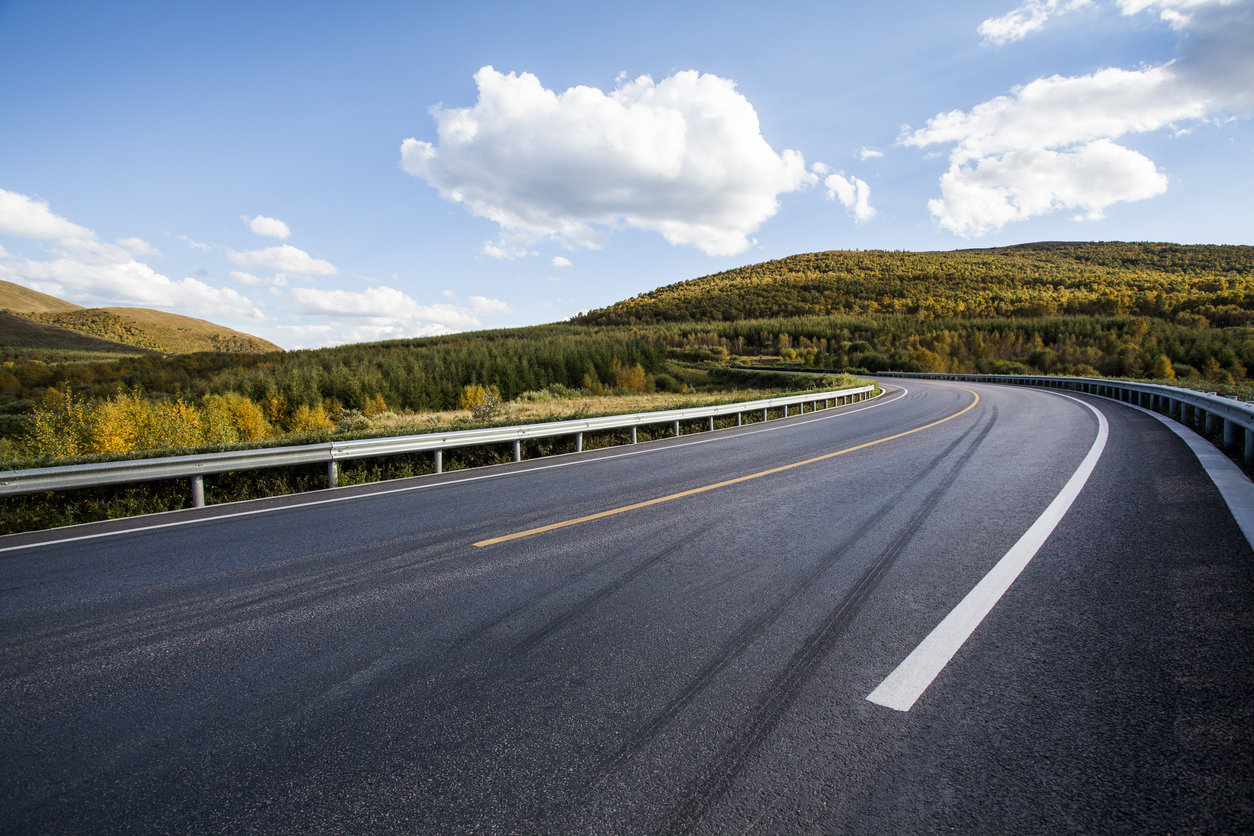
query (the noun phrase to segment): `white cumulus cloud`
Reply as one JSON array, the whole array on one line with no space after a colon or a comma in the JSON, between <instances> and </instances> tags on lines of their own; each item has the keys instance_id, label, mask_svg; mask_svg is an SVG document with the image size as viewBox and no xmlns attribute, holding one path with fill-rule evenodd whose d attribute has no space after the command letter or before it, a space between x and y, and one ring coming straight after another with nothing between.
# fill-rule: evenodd
<instances>
[{"instance_id":1,"label":"white cumulus cloud","mask_svg":"<svg viewBox=\"0 0 1254 836\"><path fill-rule=\"evenodd\" d=\"M1020 149L1003 155L986 157L969 166L952 165L940 180L942 198L929 201L929 207L940 226L965 235L982 235L1002 228L1006 224L1061 209L1080 209L1077 219L1093 220L1103 217L1104 210L1114 202L1146 199L1167 191L1167 179L1147 157L1104 138L1064 152L1036 148Z\"/></svg>"},{"instance_id":2,"label":"white cumulus cloud","mask_svg":"<svg viewBox=\"0 0 1254 836\"><path fill-rule=\"evenodd\" d=\"M16 193L0 189L0 234L27 238L48 240L55 239L96 241L96 234L91 230L73 223L52 213L47 202Z\"/></svg>"},{"instance_id":3,"label":"white cumulus cloud","mask_svg":"<svg viewBox=\"0 0 1254 836\"><path fill-rule=\"evenodd\" d=\"M90 263L66 257L45 261L24 259L0 264L0 278L52 295L89 306L135 306L157 308L209 317L229 317L256 320L264 318L248 298L229 288L215 288L195 278L171 279L152 270L148 265L134 260L109 263Z\"/></svg>"},{"instance_id":4,"label":"white cumulus cloud","mask_svg":"<svg viewBox=\"0 0 1254 836\"><path fill-rule=\"evenodd\" d=\"M551 261L551 266L562 268L572 266L572 262L568 259L562 256L554 256Z\"/></svg>"},{"instance_id":5,"label":"white cumulus cloud","mask_svg":"<svg viewBox=\"0 0 1254 836\"><path fill-rule=\"evenodd\" d=\"M387 339L453 333L483 326L479 316L513 312L503 301L479 296L471 296L469 306L445 303L430 305L421 304L403 292L387 286L377 286L362 291L324 290L309 288L295 288L288 292L299 313L309 316L325 317L332 320L332 329L344 334L346 341Z\"/></svg>"},{"instance_id":6,"label":"white cumulus cloud","mask_svg":"<svg viewBox=\"0 0 1254 836\"><path fill-rule=\"evenodd\" d=\"M281 272L308 276L337 274L337 270L330 262L312 257L304 251L291 245L286 244L262 249L239 252L227 249L227 256L231 261L244 267L256 269L271 269Z\"/></svg>"},{"instance_id":7,"label":"white cumulus cloud","mask_svg":"<svg viewBox=\"0 0 1254 836\"><path fill-rule=\"evenodd\" d=\"M823 182L829 200L838 200L859 223L868 221L875 217L877 211L869 205L870 188L865 181L851 176L847 180L841 172L827 175Z\"/></svg>"},{"instance_id":8,"label":"white cumulus cloud","mask_svg":"<svg viewBox=\"0 0 1254 836\"><path fill-rule=\"evenodd\" d=\"M47 203L16 193L0 190L0 234L49 240L46 248L52 259L9 259L0 264L0 278L55 296L89 306L127 305L158 308L210 317L229 317L259 321L265 318L248 298L231 289L214 287L194 278L170 279L135 259L136 255L160 253L141 238L121 238L116 245L101 242L95 232L51 213Z\"/></svg>"},{"instance_id":9,"label":"white cumulus cloud","mask_svg":"<svg viewBox=\"0 0 1254 836\"><path fill-rule=\"evenodd\" d=\"M861 160L864 161L875 158L882 158L884 155L882 151L868 147L862 147L859 152Z\"/></svg>"},{"instance_id":10,"label":"white cumulus cloud","mask_svg":"<svg viewBox=\"0 0 1254 836\"><path fill-rule=\"evenodd\" d=\"M1023 5L1002 16L987 19L981 23L977 30L986 43L1000 44L1021 39L1034 30L1042 28L1049 18L1090 5L1091 0L1028 0Z\"/></svg>"},{"instance_id":11,"label":"white cumulus cloud","mask_svg":"<svg viewBox=\"0 0 1254 836\"><path fill-rule=\"evenodd\" d=\"M730 80L693 71L680 72L657 83L645 75L607 92L580 85L559 94L544 88L534 74L501 74L488 65L475 74L480 98L471 108L430 108L437 125L438 144L407 138L400 147L404 170L425 179L447 199L464 205L471 213L497 222L505 233L535 239L553 236L570 246L600 247L607 228L621 225L658 232L671 244L692 246L712 255L736 254L751 246L750 235L779 210L778 196L814 183L799 152L787 150L778 155L762 137L756 111ZM492 244L487 253L508 255L515 248Z\"/></svg>"},{"instance_id":12,"label":"white cumulus cloud","mask_svg":"<svg viewBox=\"0 0 1254 836\"><path fill-rule=\"evenodd\" d=\"M258 215L250 219L248 216L240 216L242 220L248 225L251 231L259 235L278 238L285 241L290 235L290 228L281 220Z\"/></svg>"},{"instance_id":13,"label":"white cumulus cloud","mask_svg":"<svg viewBox=\"0 0 1254 836\"><path fill-rule=\"evenodd\" d=\"M970 109L938 114L916 131L904 131L899 143L909 146L951 145L950 168L940 179L941 197L928 203L937 224L965 237L1000 230L1005 224L1062 209L1079 210L1077 218L1098 219L1114 202L1142 200L1165 192L1169 180L1147 157L1113 142L1124 135L1160 130L1228 113L1246 116L1254 106L1254 3L1210 3L1159 2L1138 5L1137 10L1153 7L1191 8L1191 36L1182 57L1166 64L1134 70L1106 68L1084 76L1042 78Z\"/></svg>"}]
</instances>

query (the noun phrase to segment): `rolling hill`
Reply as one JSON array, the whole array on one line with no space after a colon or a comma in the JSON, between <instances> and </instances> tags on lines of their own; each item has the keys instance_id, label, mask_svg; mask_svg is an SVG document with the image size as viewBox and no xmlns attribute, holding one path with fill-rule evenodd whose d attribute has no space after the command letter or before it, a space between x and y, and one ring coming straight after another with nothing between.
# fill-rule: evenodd
<instances>
[{"instance_id":1,"label":"rolling hill","mask_svg":"<svg viewBox=\"0 0 1254 836\"><path fill-rule=\"evenodd\" d=\"M152 352L132 346L106 340L80 332L46 324L0 310L0 362L21 358L46 362L68 361L73 362L110 360Z\"/></svg>"},{"instance_id":2,"label":"rolling hill","mask_svg":"<svg viewBox=\"0 0 1254 836\"><path fill-rule=\"evenodd\" d=\"M0 281L0 309L13 315L55 329L46 331L23 331L21 342L30 350L39 350L56 357L60 351L78 351L78 343L65 337L62 330L87 335L107 343L112 347L97 349L109 353L118 353L118 346L130 347L132 355L135 350L180 354L207 351L258 353L281 351L280 347L254 336L200 319L150 309L125 307L85 308L7 281ZM4 335L8 335L13 326L6 321Z\"/></svg>"},{"instance_id":3,"label":"rolling hill","mask_svg":"<svg viewBox=\"0 0 1254 836\"><path fill-rule=\"evenodd\" d=\"M83 310L83 307L11 282L0 280L0 310L28 313L57 313Z\"/></svg>"},{"instance_id":4,"label":"rolling hill","mask_svg":"<svg viewBox=\"0 0 1254 836\"><path fill-rule=\"evenodd\" d=\"M711 322L769 318L853 314L899 314L930 318L1037 317L1055 315L1106 315L1133 314L1166 318L1188 313L1222 324L1242 324L1254 320L1254 247L1111 242L1095 243L1044 242L1011 247L943 252L834 251L797 255L676 283L583 315L573 321L589 325L629 325L671 322Z\"/></svg>"}]
</instances>

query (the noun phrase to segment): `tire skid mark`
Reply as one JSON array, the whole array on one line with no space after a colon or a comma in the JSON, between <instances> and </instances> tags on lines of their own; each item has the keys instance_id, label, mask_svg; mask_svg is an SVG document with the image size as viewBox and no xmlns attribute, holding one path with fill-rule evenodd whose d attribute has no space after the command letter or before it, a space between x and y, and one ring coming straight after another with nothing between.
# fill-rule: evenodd
<instances>
[{"instance_id":1,"label":"tire skid mark","mask_svg":"<svg viewBox=\"0 0 1254 836\"><path fill-rule=\"evenodd\" d=\"M602 760L586 780L584 791L570 806L579 806L592 796L597 785L624 763L643 749L695 700L718 675L755 643L771 628L793 603L813 586L815 582L839 562L892 510L914 489L909 485L896 492L834 549L816 563L767 609L760 612L725 639L713 656L656 714L640 725L610 754ZM976 430L978 424L975 423L950 443L921 470L915 480L916 484L931 474ZM984 439L996 418L995 408L993 417L974 443L972 450ZM942 492L953 482L951 477L938 490ZM971 455L969 451L962 462Z\"/></svg>"},{"instance_id":2,"label":"tire skid mark","mask_svg":"<svg viewBox=\"0 0 1254 836\"><path fill-rule=\"evenodd\" d=\"M609 582L549 621L510 648L494 666L499 667L523 654L576 617L584 613L686 543L710 530L711 524L687 536L667 549L651 557ZM556 594L568 589L635 549L630 546L574 571L566 580L539 591L500 614L458 637L433 656L422 669L429 670L440 660L445 659L495 628ZM420 654L411 652L384 657L330 690L308 708L313 711L338 701L357 687L367 684L399 666L418 661Z\"/></svg>"},{"instance_id":3,"label":"tire skid mark","mask_svg":"<svg viewBox=\"0 0 1254 836\"><path fill-rule=\"evenodd\" d=\"M293 587L314 585L337 576L346 577L361 570L360 566L331 565L288 581L284 575L299 564L349 556L356 552L411 542L414 535L406 535L385 541L353 545L305 554L234 570L224 570L191 579L169 582L170 588L161 593L167 599L173 594L182 594L180 598L156 607L140 607L122 623L133 628L146 620L164 621L170 613L193 617L203 611L237 609L281 595L282 589L270 590L277 585ZM72 623L61 621L51 628L41 632L40 639L54 642L86 641L91 635L113 630L94 616L85 616ZM234 588L208 601L202 586L230 575L243 579L250 585L243 588ZM134 589L100 595L93 601L97 607L131 603ZM50 618L61 612L72 612L81 608L82 602L78 600L39 607ZM419 552L401 552L387 558L384 562L394 561Z\"/></svg>"},{"instance_id":4,"label":"tire skid mark","mask_svg":"<svg viewBox=\"0 0 1254 836\"><path fill-rule=\"evenodd\" d=\"M933 489L907 524L864 572L838 605L831 610L792 656L783 670L758 697L748 716L742 722L710 769L687 786L679 803L657 833L661 836L690 833L710 809L729 789L753 755L772 733L803 688L859 613L894 563L923 525L991 431L997 419L997 410L994 406L990 418L971 445L964 451L940 485Z\"/></svg>"},{"instance_id":5,"label":"tire skid mark","mask_svg":"<svg viewBox=\"0 0 1254 836\"><path fill-rule=\"evenodd\" d=\"M616 561L626 552L618 551L571 573L566 580L543 589L482 624L459 636L430 659L432 667L436 661L446 658L497 627L554 595L570 588L601 568ZM394 668L417 661L422 654L413 652L384 657L330 690L312 705L310 709L316 709L337 701L357 687L375 680ZM586 599L575 607L585 612L591 605L590 599ZM651 565L666 554L662 553L647 562ZM590 597L598 599L605 597L601 590ZM506 658L513 658L521 652L510 651ZM617 583L616 589L623 584Z\"/></svg>"},{"instance_id":6,"label":"tire skid mark","mask_svg":"<svg viewBox=\"0 0 1254 836\"><path fill-rule=\"evenodd\" d=\"M586 613L603 600L612 595L662 560L675 552L692 540L700 537L713 528L712 523L689 534L662 551L639 563L634 567L615 578L592 594L549 621L539 629L517 643L506 655L506 659L512 659L525 653L571 621Z\"/></svg>"},{"instance_id":7,"label":"tire skid mark","mask_svg":"<svg viewBox=\"0 0 1254 836\"><path fill-rule=\"evenodd\" d=\"M232 630L251 623L264 622L311 607L368 582L375 585L391 576L474 555L469 552L429 556L433 545L424 545L422 549L405 551L386 558L348 566L338 565L322 568L295 579L284 576L265 578L275 574L275 564L268 564L250 573L260 577L246 588L210 596L191 588L191 598L149 609L141 609L120 620L80 622L79 626L50 631L13 649L35 660L46 660L39 668L74 666L75 662L110 651L131 657L154 645L174 641L203 639L206 631ZM357 551L363 547L355 546L282 561L283 565L313 560L324 560ZM476 565L496 564L500 561L475 561ZM341 606L351 606L351 596L343 601ZM232 616L225 623L222 616Z\"/></svg>"}]
</instances>

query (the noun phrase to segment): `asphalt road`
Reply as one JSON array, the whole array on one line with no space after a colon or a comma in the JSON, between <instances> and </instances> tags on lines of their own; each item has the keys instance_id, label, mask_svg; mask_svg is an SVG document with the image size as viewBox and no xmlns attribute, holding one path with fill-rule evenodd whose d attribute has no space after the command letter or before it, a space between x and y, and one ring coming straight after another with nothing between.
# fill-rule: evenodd
<instances>
[{"instance_id":1,"label":"asphalt road","mask_svg":"<svg viewBox=\"0 0 1254 836\"><path fill-rule=\"evenodd\" d=\"M1254 554L1188 447L1153 418L1111 401L1026 388L910 381L876 402L629 448L0 539L0 825L4 833L1254 833ZM1092 476L1045 545L909 711L894 711L866 698L1001 559L1060 492L1094 444L1099 424L1088 402L1106 417L1110 435ZM695 493L486 546L476 543L688 491Z\"/></svg>"}]
</instances>

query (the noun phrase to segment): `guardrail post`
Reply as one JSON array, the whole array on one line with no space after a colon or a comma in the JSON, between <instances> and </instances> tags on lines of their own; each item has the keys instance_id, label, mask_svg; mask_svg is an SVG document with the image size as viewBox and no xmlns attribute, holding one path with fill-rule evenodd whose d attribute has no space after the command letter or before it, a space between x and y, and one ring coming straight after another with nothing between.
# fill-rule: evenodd
<instances>
[{"instance_id":1,"label":"guardrail post","mask_svg":"<svg viewBox=\"0 0 1254 836\"><path fill-rule=\"evenodd\" d=\"M711 432L713 432L715 428L715 420L714 416L710 416L708 420L709 430Z\"/></svg>"},{"instance_id":2,"label":"guardrail post","mask_svg":"<svg viewBox=\"0 0 1254 836\"><path fill-rule=\"evenodd\" d=\"M738 427L743 425L743 415L740 411L736 413L737 425Z\"/></svg>"},{"instance_id":3,"label":"guardrail post","mask_svg":"<svg viewBox=\"0 0 1254 836\"><path fill-rule=\"evenodd\" d=\"M575 435L576 451L577 453L582 452L583 446L583 433L578 431Z\"/></svg>"},{"instance_id":4,"label":"guardrail post","mask_svg":"<svg viewBox=\"0 0 1254 836\"><path fill-rule=\"evenodd\" d=\"M1225 448L1232 446L1235 442L1236 429L1237 425L1232 421L1225 418L1223 421L1223 443Z\"/></svg>"},{"instance_id":5,"label":"guardrail post","mask_svg":"<svg viewBox=\"0 0 1254 836\"><path fill-rule=\"evenodd\" d=\"M764 423L767 422L768 418L768 408L764 408L763 411L762 419Z\"/></svg>"},{"instance_id":6,"label":"guardrail post","mask_svg":"<svg viewBox=\"0 0 1254 836\"><path fill-rule=\"evenodd\" d=\"M338 463L333 459L328 462L327 469L328 490L337 486L338 476Z\"/></svg>"},{"instance_id":7,"label":"guardrail post","mask_svg":"<svg viewBox=\"0 0 1254 836\"><path fill-rule=\"evenodd\" d=\"M521 440L514 440L513 445L513 462L521 462Z\"/></svg>"},{"instance_id":8,"label":"guardrail post","mask_svg":"<svg viewBox=\"0 0 1254 836\"><path fill-rule=\"evenodd\" d=\"M681 433L680 426L680 420L675 420L673 424L674 436L678 437Z\"/></svg>"},{"instance_id":9,"label":"guardrail post","mask_svg":"<svg viewBox=\"0 0 1254 836\"><path fill-rule=\"evenodd\" d=\"M203 476L191 476L191 490L193 507L199 508L205 505L204 497Z\"/></svg>"},{"instance_id":10,"label":"guardrail post","mask_svg":"<svg viewBox=\"0 0 1254 836\"><path fill-rule=\"evenodd\" d=\"M439 475L442 471L442 450L435 450L433 453L433 472Z\"/></svg>"},{"instance_id":11,"label":"guardrail post","mask_svg":"<svg viewBox=\"0 0 1254 836\"><path fill-rule=\"evenodd\" d=\"M635 445L638 441L637 434L637 427L633 426L631 429L631 443Z\"/></svg>"}]
</instances>

